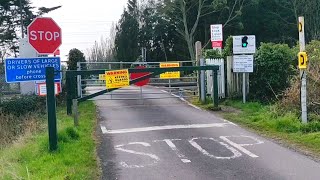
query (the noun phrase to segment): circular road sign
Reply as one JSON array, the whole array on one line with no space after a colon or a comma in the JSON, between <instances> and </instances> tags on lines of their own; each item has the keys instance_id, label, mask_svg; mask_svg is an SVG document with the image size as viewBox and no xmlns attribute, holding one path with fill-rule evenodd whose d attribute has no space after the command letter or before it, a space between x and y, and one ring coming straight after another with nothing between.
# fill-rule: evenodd
<instances>
[{"instance_id":1,"label":"circular road sign","mask_svg":"<svg viewBox=\"0 0 320 180\"><path fill-rule=\"evenodd\" d=\"M131 80L136 79L140 77L142 77L149 74L149 72L142 72L138 73L132 73L130 74L130 78ZM149 83L150 79L151 78L147 78L147 79L140 81L134 84L137 86L143 86ZM144 69L147 67L143 66L137 66L136 69Z\"/></svg>"},{"instance_id":2,"label":"circular road sign","mask_svg":"<svg viewBox=\"0 0 320 180\"><path fill-rule=\"evenodd\" d=\"M62 42L62 36L61 30L60 28L52 18L42 17L38 17L29 25L27 29L28 39L29 42L35 49L39 54L52 54L58 49Z\"/></svg>"}]
</instances>

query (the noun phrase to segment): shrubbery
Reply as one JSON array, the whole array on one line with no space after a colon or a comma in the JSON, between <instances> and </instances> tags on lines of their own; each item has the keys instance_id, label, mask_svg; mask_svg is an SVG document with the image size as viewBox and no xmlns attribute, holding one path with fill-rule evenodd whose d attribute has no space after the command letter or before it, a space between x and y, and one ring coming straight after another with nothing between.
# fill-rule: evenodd
<instances>
[{"instance_id":1,"label":"shrubbery","mask_svg":"<svg viewBox=\"0 0 320 180\"><path fill-rule=\"evenodd\" d=\"M46 101L45 97L31 96L23 96L19 97L14 97L9 100L0 103L0 148L16 139L18 137L29 131L32 132L40 127L39 114L45 112L46 106Z\"/></svg>"},{"instance_id":2,"label":"shrubbery","mask_svg":"<svg viewBox=\"0 0 320 180\"><path fill-rule=\"evenodd\" d=\"M0 110L5 114L11 114L17 116L22 116L28 114L28 113L37 111L42 112L46 109L46 101L45 97L33 96L22 96L20 97L16 97L12 98L8 101L2 102L0 105Z\"/></svg>"},{"instance_id":3,"label":"shrubbery","mask_svg":"<svg viewBox=\"0 0 320 180\"><path fill-rule=\"evenodd\" d=\"M286 88L288 88L290 84L290 79L295 71L294 65L295 55L294 51L287 45L283 44L262 43L256 54L254 64L254 72L250 76L250 94L254 99L259 100L263 102L267 102L272 101L281 97Z\"/></svg>"},{"instance_id":4,"label":"shrubbery","mask_svg":"<svg viewBox=\"0 0 320 180\"><path fill-rule=\"evenodd\" d=\"M306 47L307 55L308 53L309 65L307 71L307 77L308 83L307 81L308 101L308 111L320 115L320 59L320 41L311 41ZM285 97L281 102L282 107L292 110L293 109L300 110L300 76L298 72L298 70L295 76L292 80L290 88L287 89L285 93ZM299 53L297 49L295 53Z\"/></svg>"}]
</instances>

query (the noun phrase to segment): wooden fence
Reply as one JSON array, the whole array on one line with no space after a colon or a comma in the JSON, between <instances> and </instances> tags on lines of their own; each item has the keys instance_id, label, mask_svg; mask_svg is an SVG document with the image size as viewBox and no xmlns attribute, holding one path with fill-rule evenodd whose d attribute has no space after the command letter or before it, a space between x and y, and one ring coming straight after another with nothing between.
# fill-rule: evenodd
<instances>
[{"instance_id":1,"label":"wooden fence","mask_svg":"<svg viewBox=\"0 0 320 180\"><path fill-rule=\"evenodd\" d=\"M233 57L228 55L226 64L227 80L227 96L230 97L235 97L240 96L242 95L243 77L244 73L234 73L233 70ZM247 95L249 92L249 73L246 73L246 85Z\"/></svg>"}]
</instances>

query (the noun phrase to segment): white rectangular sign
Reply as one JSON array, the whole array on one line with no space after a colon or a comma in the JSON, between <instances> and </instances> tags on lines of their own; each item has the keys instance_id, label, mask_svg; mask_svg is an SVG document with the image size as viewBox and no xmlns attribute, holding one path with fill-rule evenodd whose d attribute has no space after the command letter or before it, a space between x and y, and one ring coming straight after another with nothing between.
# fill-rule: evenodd
<instances>
[{"instance_id":1,"label":"white rectangular sign","mask_svg":"<svg viewBox=\"0 0 320 180\"><path fill-rule=\"evenodd\" d=\"M42 96L46 96L47 94L46 84L45 81L36 81L35 84L35 90L37 95ZM61 82L59 81L55 81L54 86L55 91L55 95L59 95L57 94L61 93Z\"/></svg>"},{"instance_id":2,"label":"white rectangular sign","mask_svg":"<svg viewBox=\"0 0 320 180\"><path fill-rule=\"evenodd\" d=\"M254 54L256 51L256 40L255 35L242 35L240 36L233 36L233 54Z\"/></svg>"},{"instance_id":3,"label":"white rectangular sign","mask_svg":"<svg viewBox=\"0 0 320 180\"><path fill-rule=\"evenodd\" d=\"M223 29L222 24L214 24L216 25L212 25L210 26L211 32L211 41L223 41Z\"/></svg>"},{"instance_id":4,"label":"white rectangular sign","mask_svg":"<svg viewBox=\"0 0 320 180\"><path fill-rule=\"evenodd\" d=\"M233 58L233 72L242 73L252 73L253 71L253 55L235 55Z\"/></svg>"}]
</instances>

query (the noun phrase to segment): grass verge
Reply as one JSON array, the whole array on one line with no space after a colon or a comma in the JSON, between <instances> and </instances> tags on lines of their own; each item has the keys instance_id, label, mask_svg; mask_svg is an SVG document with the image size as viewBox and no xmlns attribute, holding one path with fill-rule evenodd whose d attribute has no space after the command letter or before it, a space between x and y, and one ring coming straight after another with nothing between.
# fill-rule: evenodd
<instances>
[{"instance_id":1,"label":"grass verge","mask_svg":"<svg viewBox=\"0 0 320 180\"><path fill-rule=\"evenodd\" d=\"M299 117L295 113L291 112L280 112L276 105L270 105L266 106L256 102L249 102L245 104L239 101L231 101L227 100L221 105L222 111L218 113L224 118L250 129L261 135L274 139L281 143L285 145L301 152L305 154L310 155L319 159L320 157L320 121L313 117L313 121L307 124L301 124ZM211 110L212 106L211 104L203 104L196 102L193 103L207 110Z\"/></svg>"},{"instance_id":2,"label":"grass verge","mask_svg":"<svg viewBox=\"0 0 320 180\"><path fill-rule=\"evenodd\" d=\"M22 138L11 146L1 150L0 153L0 179L72 179L98 179L99 173L94 140L94 133L96 122L96 114L95 105L91 102L87 102L80 105L79 110L81 115L79 120L80 126L74 129L72 117L67 116L65 110L67 108L58 108L57 114L58 124L58 151L53 153L48 152L48 139L47 130L30 135Z\"/></svg>"}]
</instances>

